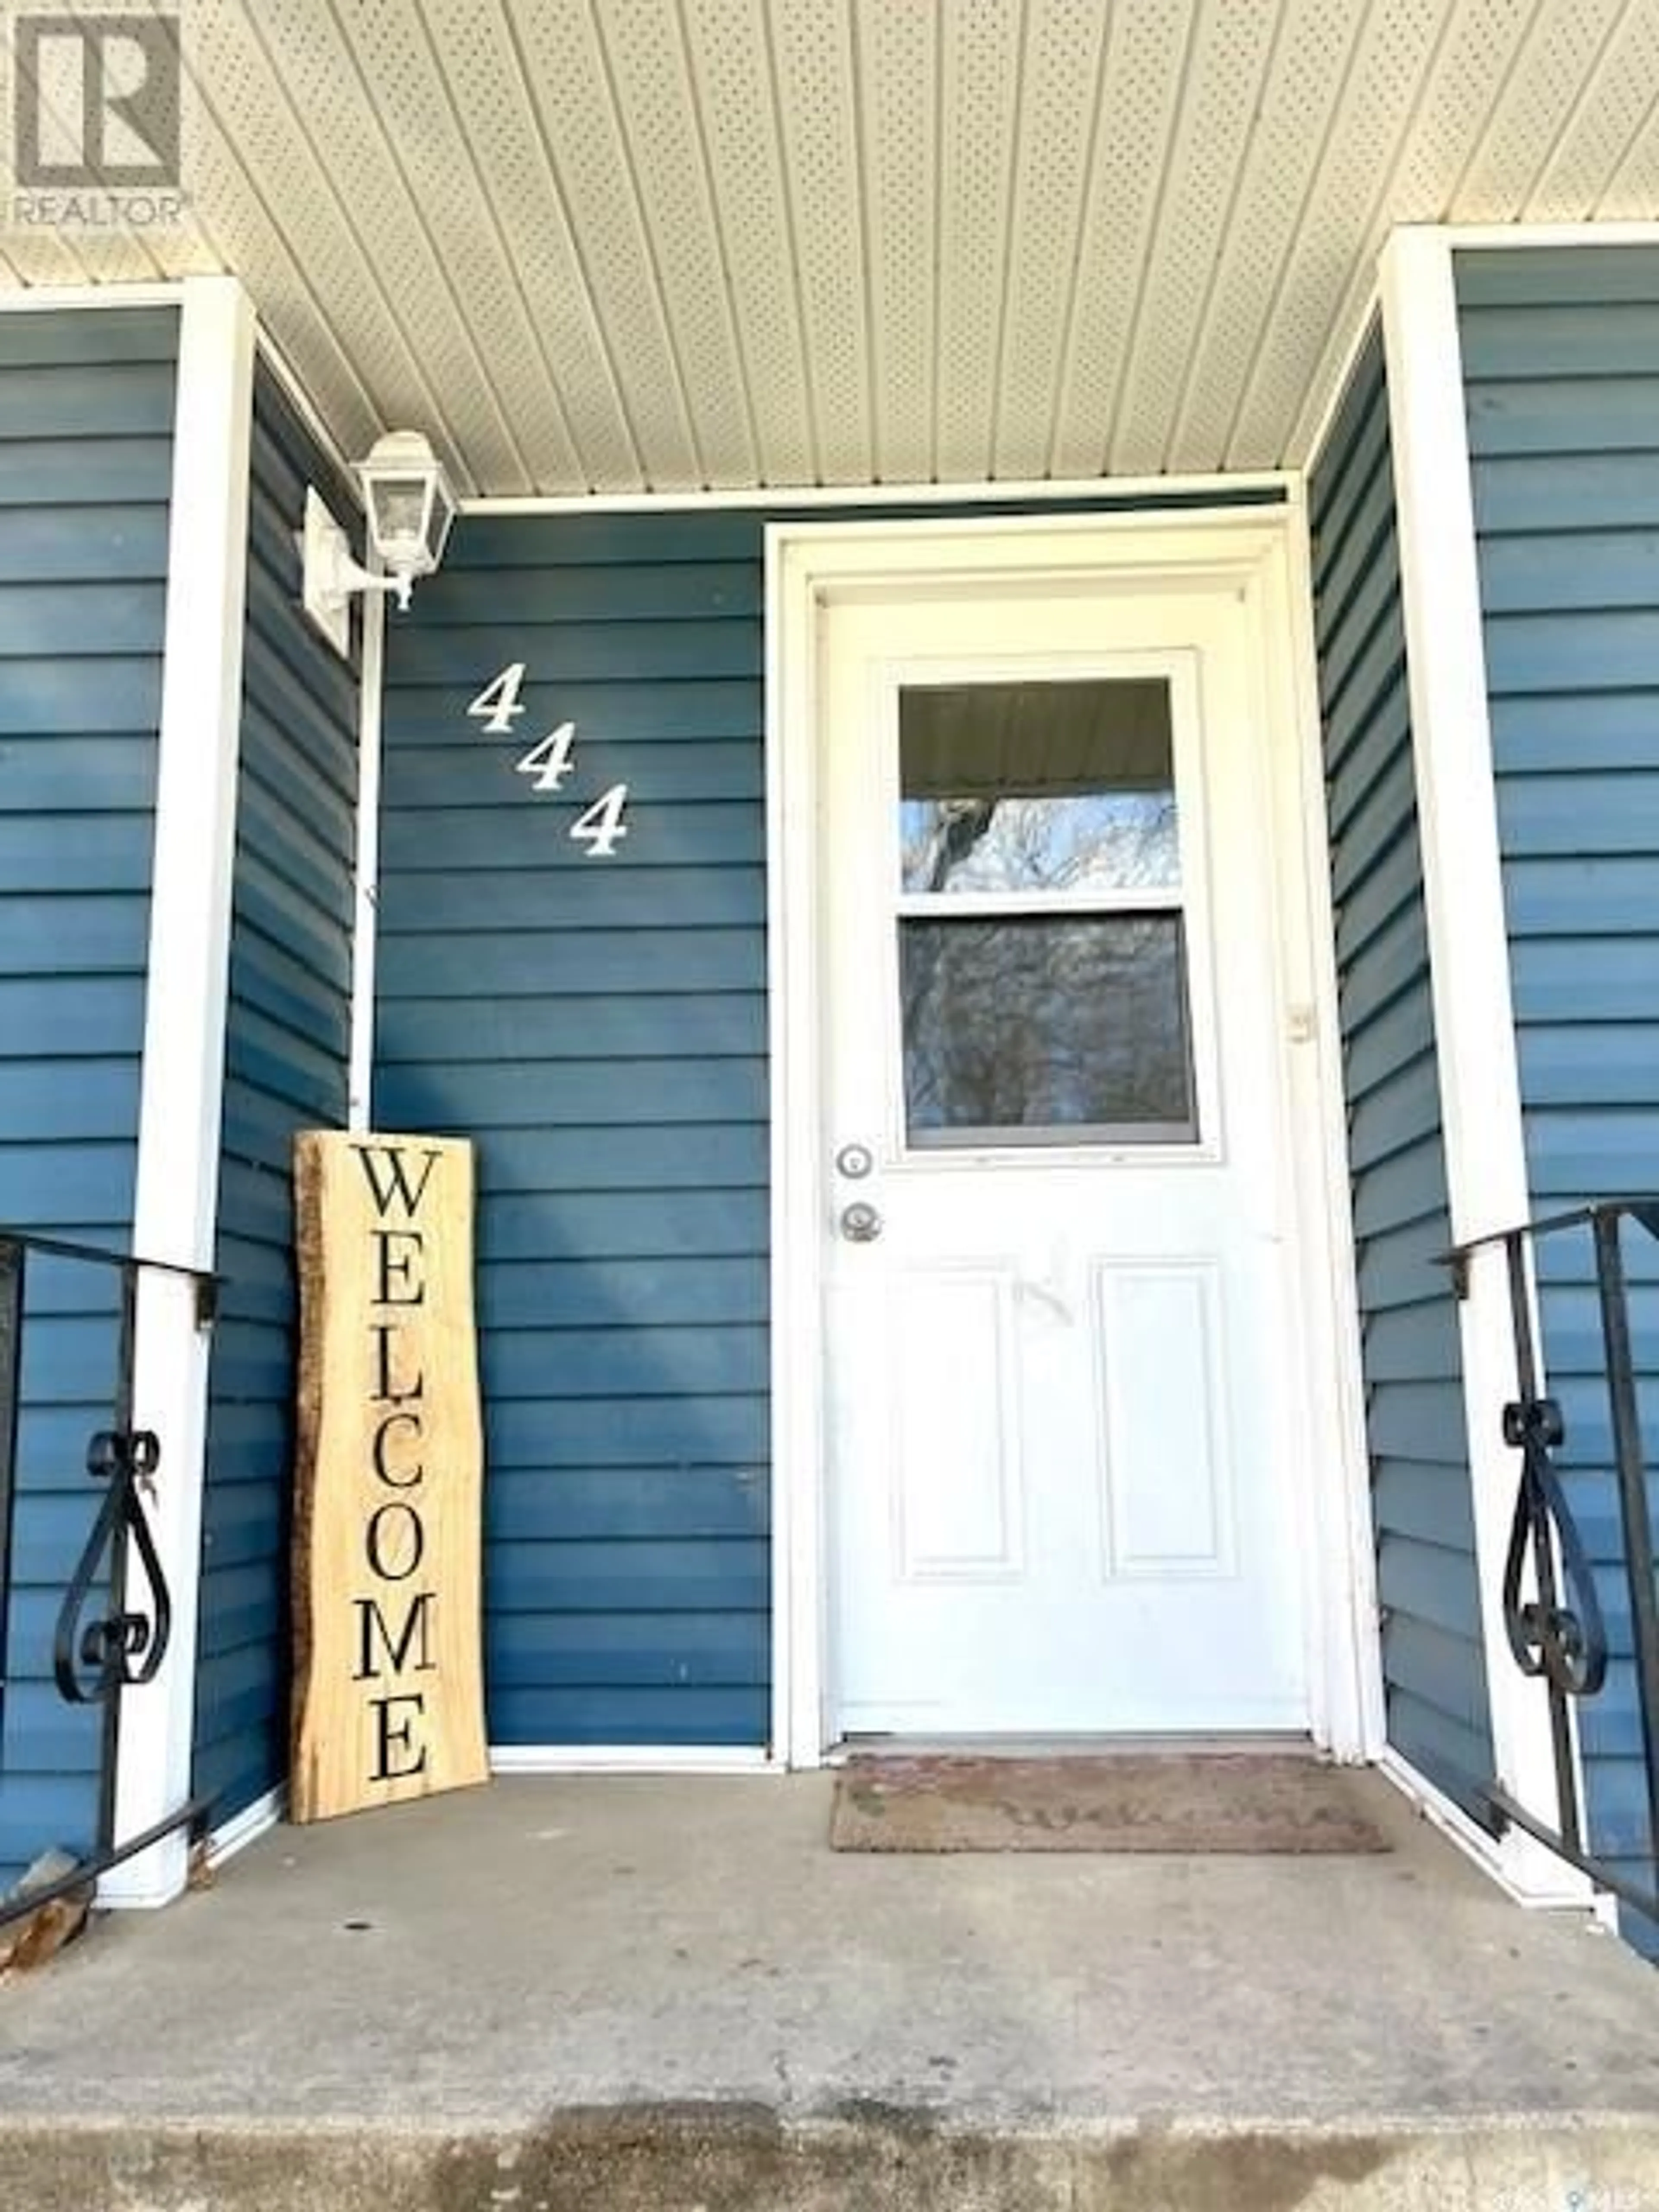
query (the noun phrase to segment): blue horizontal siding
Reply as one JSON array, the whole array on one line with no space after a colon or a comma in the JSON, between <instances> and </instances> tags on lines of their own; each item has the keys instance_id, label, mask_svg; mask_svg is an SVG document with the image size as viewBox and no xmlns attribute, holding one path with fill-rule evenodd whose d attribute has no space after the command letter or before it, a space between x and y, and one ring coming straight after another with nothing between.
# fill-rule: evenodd
<instances>
[{"instance_id":1,"label":"blue horizontal siding","mask_svg":"<svg viewBox=\"0 0 1659 2212\"><path fill-rule=\"evenodd\" d=\"M491 1741L503 1744L550 1742L574 1747L636 1744L690 1748L750 1748L767 1741L770 1725L769 1691L761 1686L720 1688L694 1686L679 1678L668 1692L658 1686L586 1686L574 1690L555 1683L501 1681L489 1666Z\"/></svg>"},{"instance_id":2,"label":"blue horizontal siding","mask_svg":"<svg viewBox=\"0 0 1659 2212\"><path fill-rule=\"evenodd\" d=\"M583 999L580 1021L573 1021L547 994L500 1002L478 996L447 1003L440 1035L412 1033L396 1019L386 1024L384 1042L377 1024L376 1069L411 1071L395 1079L404 1085L448 1084L480 1061L606 1062L622 1059L670 1061L677 1065L706 1058L750 1060L766 1048L765 1008L754 993L665 994L652 992L605 999L587 993L578 973L567 996ZM393 863L386 860L383 880L398 881ZM421 890L430 889L423 869Z\"/></svg>"},{"instance_id":3,"label":"blue horizontal siding","mask_svg":"<svg viewBox=\"0 0 1659 2212\"><path fill-rule=\"evenodd\" d=\"M203 1538L195 1788L215 1797L215 1820L228 1820L283 1780L288 1764L288 1553L298 1294L294 1274L291 1152L296 1130L343 1126L347 1107L358 706L356 665L341 661L301 613L296 544L308 484L316 485L343 520L351 514L352 495L263 365L254 388L247 594L222 1150L218 1261L225 1283L212 1352Z\"/></svg>"},{"instance_id":4,"label":"blue horizontal siding","mask_svg":"<svg viewBox=\"0 0 1659 2212\"><path fill-rule=\"evenodd\" d=\"M143 1030L172 457L178 316L171 309L0 316L0 1224L75 1238L124 1254L131 1249ZM45 1847L89 1848L97 1826L98 1717L63 1705L51 1680L51 1645L58 1603L90 1528L99 1500L83 1465L89 1432L108 1422L118 1362L112 1273L58 1261L32 1262L27 1276L3 1735L0 1740L0 1888Z\"/></svg>"},{"instance_id":5,"label":"blue horizontal siding","mask_svg":"<svg viewBox=\"0 0 1659 2212\"><path fill-rule=\"evenodd\" d=\"M1475 1818L1486 1818L1478 1794L1492 1768L1457 1325L1448 1273L1437 1260L1450 1241L1406 669L1386 387L1379 344L1374 339L1359 365L1310 483L1315 605L1367 1425L1389 1742Z\"/></svg>"},{"instance_id":6,"label":"blue horizontal siding","mask_svg":"<svg viewBox=\"0 0 1659 2212\"><path fill-rule=\"evenodd\" d=\"M1480 574L1529 1184L1535 1212L1622 1191L1659 1188L1659 265L1651 247L1459 255L1457 284L1477 512ZM1592 1843L1632 1876L1651 1885L1656 1872L1645 1816L1626 1590L1589 1237L1577 1231L1546 1248L1540 1279L1545 1361L1567 1424L1563 1472L1595 1568L1616 1657L1605 1691L1583 1713L1583 1741ZM1650 1454L1659 1446L1659 1250L1632 1231L1632 1273L1646 1278L1632 1304ZM1659 1954L1659 1929L1626 1916L1629 1933Z\"/></svg>"},{"instance_id":7,"label":"blue horizontal siding","mask_svg":"<svg viewBox=\"0 0 1659 2212\"><path fill-rule=\"evenodd\" d=\"M478 1146L478 1311L486 1425L486 1656L490 1735L497 1741L762 1743L768 1728L767 1130L760 520L753 515L461 524L442 574L422 587L411 627L393 626L388 664L377 992L376 1123L470 1134ZM629 834L611 861L589 860L565 833L581 805L616 781L629 784ZM575 721L577 774L566 793L539 797L512 763L546 728ZM506 663L526 661L527 710L509 740L483 737L466 702Z\"/></svg>"}]
</instances>

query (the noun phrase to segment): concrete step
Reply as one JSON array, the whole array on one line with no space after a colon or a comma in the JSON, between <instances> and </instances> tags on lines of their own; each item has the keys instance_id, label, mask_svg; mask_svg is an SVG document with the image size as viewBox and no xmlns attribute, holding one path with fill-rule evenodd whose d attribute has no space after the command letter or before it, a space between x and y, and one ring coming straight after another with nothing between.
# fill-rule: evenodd
<instances>
[{"instance_id":1,"label":"concrete step","mask_svg":"<svg viewBox=\"0 0 1659 2212\"><path fill-rule=\"evenodd\" d=\"M957 2126L932 2112L876 2107L790 2118L763 2106L639 2104L555 2112L532 2131L431 2132L407 2124L100 2126L96 2124L0 2124L0 2203L10 2212L1646 2212L1659 2198L1659 2118L1551 2118L1361 2128L1182 2124Z\"/></svg>"},{"instance_id":2,"label":"concrete step","mask_svg":"<svg viewBox=\"0 0 1659 2212\"><path fill-rule=\"evenodd\" d=\"M865 1856L830 1850L824 1777L520 1778L389 1812L267 1835L204 1891L159 1913L109 1916L40 1972L0 1987L0 2212L1659 2212L1659 1980L1586 1915L1522 1911L1377 1776L1357 1783L1392 1849L1354 1856Z\"/></svg>"}]
</instances>

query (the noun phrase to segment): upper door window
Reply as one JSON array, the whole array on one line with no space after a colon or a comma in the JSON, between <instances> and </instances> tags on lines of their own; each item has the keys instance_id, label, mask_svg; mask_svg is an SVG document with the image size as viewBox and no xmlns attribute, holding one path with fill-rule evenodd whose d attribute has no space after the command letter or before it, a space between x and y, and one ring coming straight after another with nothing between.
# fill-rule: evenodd
<instances>
[{"instance_id":1,"label":"upper door window","mask_svg":"<svg viewBox=\"0 0 1659 2212\"><path fill-rule=\"evenodd\" d=\"M1161 678L904 686L899 691L900 803L897 918L907 1133L912 1147L1194 1142L1198 1137L1170 685Z\"/></svg>"}]
</instances>

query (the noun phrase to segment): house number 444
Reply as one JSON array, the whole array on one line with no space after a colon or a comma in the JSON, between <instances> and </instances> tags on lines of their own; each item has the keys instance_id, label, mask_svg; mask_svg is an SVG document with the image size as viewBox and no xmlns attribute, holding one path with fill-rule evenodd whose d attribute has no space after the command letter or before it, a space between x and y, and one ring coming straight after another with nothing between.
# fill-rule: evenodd
<instances>
[{"instance_id":1,"label":"house number 444","mask_svg":"<svg viewBox=\"0 0 1659 2212\"><path fill-rule=\"evenodd\" d=\"M575 770L576 726L568 720L546 732L513 763L515 772L530 779L530 789L538 795L557 794ZM624 817L629 788L625 781L611 785L582 811L568 831L568 837L583 847L588 858L611 858L618 841L629 834ZM482 724L482 735L514 737L514 723L526 710L521 696L526 665L520 661L507 665L478 691L465 711Z\"/></svg>"}]
</instances>

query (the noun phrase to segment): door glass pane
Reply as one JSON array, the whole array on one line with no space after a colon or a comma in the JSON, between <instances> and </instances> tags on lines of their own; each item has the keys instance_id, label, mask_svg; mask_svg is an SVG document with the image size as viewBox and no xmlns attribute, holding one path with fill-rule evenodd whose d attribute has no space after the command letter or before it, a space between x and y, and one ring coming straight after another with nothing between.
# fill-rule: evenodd
<instances>
[{"instance_id":1,"label":"door glass pane","mask_svg":"<svg viewBox=\"0 0 1659 2212\"><path fill-rule=\"evenodd\" d=\"M1175 886L1180 882L1169 688L1163 679L1117 679L903 688L900 696L902 887L908 893L1081 892Z\"/></svg>"},{"instance_id":2,"label":"door glass pane","mask_svg":"<svg viewBox=\"0 0 1659 2212\"><path fill-rule=\"evenodd\" d=\"M899 922L907 1123L912 1146L1193 1140L1197 1133L1188 1012L1182 917L1170 913L1048 918L1040 914L998 918L905 918Z\"/></svg>"}]
</instances>

